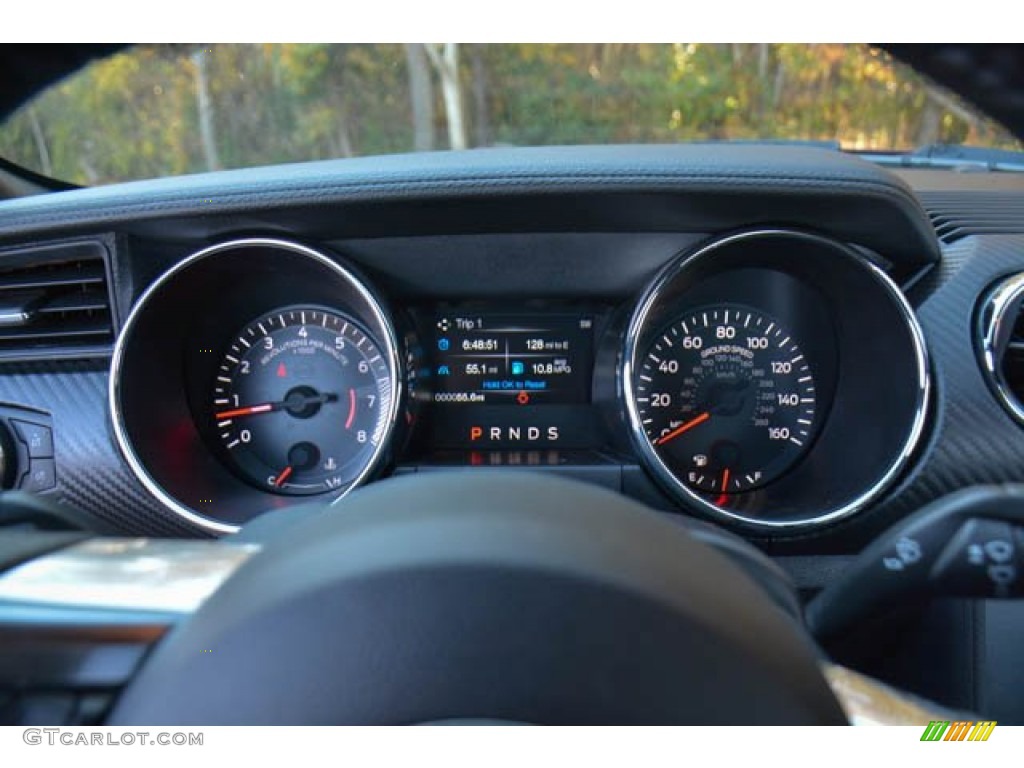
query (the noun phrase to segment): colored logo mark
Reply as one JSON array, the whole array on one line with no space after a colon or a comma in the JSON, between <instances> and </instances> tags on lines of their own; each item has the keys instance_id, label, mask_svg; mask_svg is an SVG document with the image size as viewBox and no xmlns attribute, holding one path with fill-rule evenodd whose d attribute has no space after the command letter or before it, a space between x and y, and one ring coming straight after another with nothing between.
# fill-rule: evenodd
<instances>
[{"instance_id":1,"label":"colored logo mark","mask_svg":"<svg viewBox=\"0 0 1024 768\"><path fill-rule=\"evenodd\" d=\"M982 721L978 722L968 721L930 721L921 737L920 741L987 741L996 725L997 721Z\"/></svg>"}]
</instances>

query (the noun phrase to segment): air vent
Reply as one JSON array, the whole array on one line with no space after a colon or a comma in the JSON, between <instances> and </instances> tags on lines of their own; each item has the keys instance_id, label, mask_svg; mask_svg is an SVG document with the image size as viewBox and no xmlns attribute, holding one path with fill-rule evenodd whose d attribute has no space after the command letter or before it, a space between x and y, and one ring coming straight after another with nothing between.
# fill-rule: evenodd
<instances>
[{"instance_id":1,"label":"air vent","mask_svg":"<svg viewBox=\"0 0 1024 768\"><path fill-rule=\"evenodd\" d=\"M98 242L81 242L0 253L0 360L13 360L109 356L115 332L107 270L106 249Z\"/></svg>"},{"instance_id":2,"label":"air vent","mask_svg":"<svg viewBox=\"0 0 1024 768\"><path fill-rule=\"evenodd\" d=\"M949 244L971 235L984 234L1013 234L1024 233L1024 194L1017 192L951 192L921 191L919 197L927 211L937 235L942 242Z\"/></svg>"},{"instance_id":3,"label":"air vent","mask_svg":"<svg viewBox=\"0 0 1024 768\"><path fill-rule=\"evenodd\" d=\"M1001 402L1017 420L1024 424L1024 272L999 282L985 297L978 314L977 338L979 356L990 385Z\"/></svg>"}]
</instances>

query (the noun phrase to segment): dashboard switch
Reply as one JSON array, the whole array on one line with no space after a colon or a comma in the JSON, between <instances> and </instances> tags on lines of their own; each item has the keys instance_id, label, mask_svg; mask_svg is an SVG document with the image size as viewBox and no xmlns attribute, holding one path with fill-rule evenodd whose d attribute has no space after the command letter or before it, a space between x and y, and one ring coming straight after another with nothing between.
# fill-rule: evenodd
<instances>
[{"instance_id":1,"label":"dashboard switch","mask_svg":"<svg viewBox=\"0 0 1024 768\"><path fill-rule=\"evenodd\" d=\"M27 490L43 489L48 490L56 486L53 434L50 415L33 407L12 406L0 406L0 489L21 488ZM39 471L38 482L32 482L30 477L34 470ZM38 467L34 466L39 461L45 462Z\"/></svg>"},{"instance_id":2,"label":"dashboard switch","mask_svg":"<svg viewBox=\"0 0 1024 768\"><path fill-rule=\"evenodd\" d=\"M20 489L31 492L41 492L49 490L56 486L56 474L55 463L52 458L38 458L32 460L27 473L20 484Z\"/></svg>"},{"instance_id":3,"label":"dashboard switch","mask_svg":"<svg viewBox=\"0 0 1024 768\"><path fill-rule=\"evenodd\" d=\"M30 458L50 458L54 456L52 433L51 429L43 425L19 420L12 418L11 423L19 438L28 448L28 454Z\"/></svg>"}]
</instances>

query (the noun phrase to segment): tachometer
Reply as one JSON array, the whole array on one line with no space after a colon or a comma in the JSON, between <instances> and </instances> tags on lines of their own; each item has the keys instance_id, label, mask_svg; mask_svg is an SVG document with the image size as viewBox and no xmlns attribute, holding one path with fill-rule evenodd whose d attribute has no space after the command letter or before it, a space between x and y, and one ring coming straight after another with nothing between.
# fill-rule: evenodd
<instances>
[{"instance_id":1,"label":"tachometer","mask_svg":"<svg viewBox=\"0 0 1024 768\"><path fill-rule=\"evenodd\" d=\"M213 384L213 427L231 467L248 482L271 492L292 495L318 494L344 488L360 475L370 461L385 429L393 393L387 362L374 340L352 319L340 313L309 307L292 307L270 313L249 323L231 343L223 356Z\"/></svg>"},{"instance_id":2,"label":"tachometer","mask_svg":"<svg viewBox=\"0 0 1024 768\"><path fill-rule=\"evenodd\" d=\"M637 408L647 439L671 471L692 489L711 495L716 506L727 505L730 495L758 488L780 477L801 458L815 435L816 393L813 372L792 334L769 315L744 306L718 305L699 309L674 320L655 337L638 361L634 372Z\"/></svg>"}]
</instances>

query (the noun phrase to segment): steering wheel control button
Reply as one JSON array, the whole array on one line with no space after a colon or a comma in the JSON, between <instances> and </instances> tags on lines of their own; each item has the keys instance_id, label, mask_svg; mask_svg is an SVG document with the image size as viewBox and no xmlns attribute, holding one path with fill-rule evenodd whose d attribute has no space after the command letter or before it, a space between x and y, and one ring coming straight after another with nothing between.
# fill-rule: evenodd
<instances>
[{"instance_id":1,"label":"steering wheel control button","mask_svg":"<svg viewBox=\"0 0 1024 768\"><path fill-rule=\"evenodd\" d=\"M882 558L882 565L886 570L900 572L910 568L920 561L922 557L922 550L918 540L907 537L901 537L894 546L894 552L890 555Z\"/></svg>"},{"instance_id":2,"label":"steering wheel control button","mask_svg":"<svg viewBox=\"0 0 1024 768\"><path fill-rule=\"evenodd\" d=\"M1021 564L1020 549L1015 541L1013 528L1007 522L976 518L965 523L960 529L936 564L932 577L950 593L971 596L1009 597L1021 592L1020 568Z\"/></svg>"},{"instance_id":3,"label":"steering wheel control button","mask_svg":"<svg viewBox=\"0 0 1024 768\"><path fill-rule=\"evenodd\" d=\"M12 418L11 423L18 437L28 447L28 454L30 458L49 458L54 456L52 432L50 428L44 425L20 420Z\"/></svg>"},{"instance_id":4,"label":"steering wheel control button","mask_svg":"<svg viewBox=\"0 0 1024 768\"><path fill-rule=\"evenodd\" d=\"M819 640L832 637L881 609L908 601L942 597L963 597L1005 599L1024 596L1024 484L971 487L934 501L881 536L858 556L841 577L830 584L808 604L805 614L808 626Z\"/></svg>"},{"instance_id":5,"label":"steering wheel control button","mask_svg":"<svg viewBox=\"0 0 1024 768\"><path fill-rule=\"evenodd\" d=\"M924 527L907 530L880 549L874 557L870 572L873 583L872 588L879 593L893 594L921 589L927 585L932 568L949 539L940 532Z\"/></svg>"}]
</instances>

